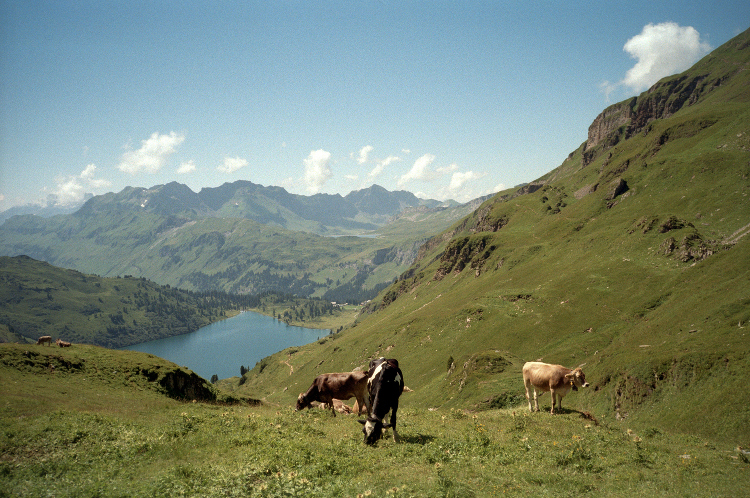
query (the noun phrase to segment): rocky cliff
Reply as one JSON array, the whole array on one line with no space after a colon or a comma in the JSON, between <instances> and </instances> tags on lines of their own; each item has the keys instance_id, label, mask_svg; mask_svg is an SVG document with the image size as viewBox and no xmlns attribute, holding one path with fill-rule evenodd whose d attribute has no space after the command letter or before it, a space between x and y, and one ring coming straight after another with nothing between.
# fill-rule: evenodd
<instances>
[{"instance_id":1,"label":"rocky cliff","mask_svg":"<svg viewBox=\"0 0 750 498\"><path fill-rule=\"evenodd\" d=\"M668 118L686 106L691 106L707 98L713 90L728 83L735 76L750 69L742 56L737 54L750 48L750 29L742 35L732 40L706 57L686 72L662 79L641 95L623 101L608 107L593 121L588 130L588 137L583 147L583 168L589 164L602 153L620 142L648 129L648 125L654 120ZM718 73L713 70L717 62L723 64L726 69Z\"/></svg>"}]
</instances>

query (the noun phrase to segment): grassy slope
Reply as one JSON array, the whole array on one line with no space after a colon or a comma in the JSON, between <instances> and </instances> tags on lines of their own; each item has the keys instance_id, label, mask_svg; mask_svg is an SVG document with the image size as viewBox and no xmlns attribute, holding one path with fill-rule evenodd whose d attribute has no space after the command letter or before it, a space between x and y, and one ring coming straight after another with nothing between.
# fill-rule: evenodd
<instances>
[{"instance_id":1,"label":"grassy slope","mask_svg":"<svg viewBox=\"0 0 750 498\"><path fill-rule=\"evenodd\" d=\"M650 494L662 496L740 496L745 492L750 473L747 457L733 448L694 437L673 436L655 428L633 433L612 422L598 423L570 410L554 418L546 414L529 415L509 409L487 411L472 415L459 410L431 410L407 400L415 393L405 394L399 420L401 444L384 439L374 448L364 447L354 415L333 417L317 409L296 413L288 406L257 406L183 402L164 396L161 389L138 372L142 369L174 370L178 367L138 353L83 347L66 349L0 344L0 477L3 496L355 496L470 496L525 495L553 490L556 495L628 496ZM54 374L49 372L48 361L57 364Z\"/></svg>"},{"instance_id":2,"label":"grassy slope","mask_svg":"<svg viewBox=\"0 0 750 498\"><path fill-rule=\"evenodd\" d=\"M177 289L157 285L144 279L128 278L105 278L55 267L26 257L0 257L0 321L12 327L14 332L35 341L38 336L47 335L67 341L82 342L117 347L193 331L227 316L228 311L218 303L212 303Z\"/></svg>"},{"instance_id":3,"label":"grassy slope","mask_svg":"<svg viewBox=\"0 0 750 498\"><path fill-rule=\"evenodd\" d=\"M452 230L453 238L436 246L383 296L396 300L332 339L271 358L262 373L252 371L242 389L288 406L317 373L363 367L372 356L387 355L400 359L415 406L484 408L502 399L517 399L523 391L519 370L524 360L536 359L573 366L583 363L594 388L571 395L564 403L590 411L605 420L624 419L623 425L635 428L649 426L747 445L750 441L750 410L740 392L748 380L750 341L750 237L744 236L750 223L750 88L745 71L706 94L699 105L687 106L667 119L653 121L647 129L609 149L583 169L581 148L547 177L555 179L546 188L519 197L496 197ZM739 62L735 53L710 56L691 71L709 73L715 66L733 71L747 63L747 49ZM610 200L610 191L621 177L630 189ZM504 218L508 222L497 233L476 231ZM599 188L579 199L573 194L596 183ZM673 238L674 251L665 254ZM435 277L448 269L442 280Z\"/></svg>"}]
</instances>

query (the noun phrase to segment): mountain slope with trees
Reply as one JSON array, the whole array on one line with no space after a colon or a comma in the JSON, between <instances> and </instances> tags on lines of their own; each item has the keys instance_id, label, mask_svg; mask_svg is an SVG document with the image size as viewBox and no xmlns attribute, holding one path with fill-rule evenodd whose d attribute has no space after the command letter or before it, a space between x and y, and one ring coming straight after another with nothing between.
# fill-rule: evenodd
<instances>
[{"instance_id":1,"label":"mountain slope with trees","mask_svg":"<svg viewBox=\"0 0 750 498\"><path fill-rule=\"evenodd\" d=\"M240 296L217 293L199 294L159 285L142 278L127 276L120 278L104 278L55 267L43 262L22 256L13 258L0 256L0 323L13 335L13 340L34 341L40 336L47 335L70 342L94 344L114 348L190 332L226 317L227 311L259 306L260 296Z\"/></svg>"}]
</instances>

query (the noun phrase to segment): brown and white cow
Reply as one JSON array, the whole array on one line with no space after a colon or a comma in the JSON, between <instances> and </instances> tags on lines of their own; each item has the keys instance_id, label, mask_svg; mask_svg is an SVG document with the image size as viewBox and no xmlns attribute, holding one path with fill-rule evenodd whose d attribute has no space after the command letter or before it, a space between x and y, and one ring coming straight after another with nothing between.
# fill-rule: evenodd
<instances>
[{"instance_id":1,"label":"brown and white cow","mask_svg":"<svg viewBox=\"0 0 750 498\"><path fill-rule=\"evenodd\" d=\"M584 374L580 367L570 369L562 366L538 362L526 362L523 367L523 378L530 411L533 411L530 390L533 391L533 399L536 411L539 411L537 396L537 390L544 392L550 391L552 402L550 413L554 414L555 404L560 410L562 398L572 389L576 391L578 387L589 387Z\"/></svg>"},{"instance_id":2,"label":"brown and white cow","mask_svg":"<svg viewBox=\"0 0 750 498\"><path fill-rule=\"evenodd\" d=\"M36 344L38 345L42 345L46 342L49 345L51 345L51 336L40 336Z\"/></svg>"},{"instance_id":3,"label":"brown and white cow","mask_svg":"<svg viewBox=\"0 0 750 498\"><path fill-rule=\"evenodd\" d=\"M360 406L364 404L369 412L370 406L367 388L367 383L368 377L366 372L356 371L358 372L334 373L330 373L322 374L315 378L312 384L306 393L299 395L296 405L296 411L309 407L313 401L329 404L332 413L335 417L334 399L341 400L347 400L355 397Z\"/></svg>"},{"instance_id":4,"label":"brown and white cow","mask_svg":"<svg viewBox=\"0 0 750 498\"><path fill-rule=\"evenodd\" d=\"M404 384L403 375L396 359L379 358L371 361L369 367L369 374L368 385L370 406L369 415L366 421L359 420L364 426L363 430L365 443L372 445L382 436L383 428L392 428L394 442L399 442L399 437L396 430L397 413L400 396L404 390ZM390 410L390 418L388 423L382 422Z\"/></svg>"}]
</instances>

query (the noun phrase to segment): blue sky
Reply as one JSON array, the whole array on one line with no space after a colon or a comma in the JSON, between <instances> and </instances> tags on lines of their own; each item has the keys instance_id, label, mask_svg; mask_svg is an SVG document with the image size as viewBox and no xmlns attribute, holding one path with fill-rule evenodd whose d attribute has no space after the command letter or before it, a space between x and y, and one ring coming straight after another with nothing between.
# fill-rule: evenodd
<instances>
[{"instance_id":1,"label":"blue sky","mask_svg":"<svg viewBox=\"0 0 750 498\"><path fill-rule=\"evenodd\" d=\"M0 210L25 203L75 204L88 193L100 194L132 186L149 187L177 180L196 191L242 179L265 185L279 185L296 194L347 193L376 183L390 190L409 190L422 197L463 201L538 178L558 165L586 139L588 126L604 107L645 90L660 77L684 70L708 52L750 27L750 1L698 1L562 2L293 1L4 1L0 2Z\"/></svg>"}]
</instances>

